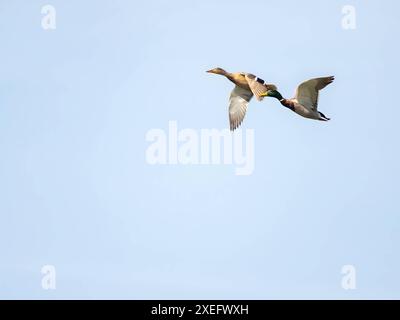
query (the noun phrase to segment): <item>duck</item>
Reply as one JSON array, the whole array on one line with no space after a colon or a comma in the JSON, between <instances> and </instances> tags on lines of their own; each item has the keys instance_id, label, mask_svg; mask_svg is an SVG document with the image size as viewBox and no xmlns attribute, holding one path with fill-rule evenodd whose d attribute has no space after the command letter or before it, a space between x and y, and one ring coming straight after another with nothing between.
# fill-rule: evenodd
<instances>
[{"instance_id":1,"label":"duck","mask_svg":"<svg viewBox=\"0 0 400 320\"><path fill-rule=\"evenodd\" d=\"M318 107L319 91L321 90L334 81L334 76L330 76L326 77L315 78L302 82L296 89L294 98L288 99L283 98L279 91L277 89L269 90L261 94L262 97L271 97L275 98L280 101L283 106L293 111L303 117L310 119L324 121L329 121L331 118L326 117L322 112L318 111Z\"/></svg>"},{"instance_id":2,"label":"duck","mask_svg":"<svg viewBox=\"0 0 400 320\"><path fill-rule=\"evenodd\" d=\"M269 84L260 78L250 73L240 72L232 73L228 72L223 69L218 67L206 71L206 72L223 76L235 84L235 86L230 95L229 102L229 118L230 130L233 131L237 129L241 125L246 114L248 105L253 96L256 96L258 101L262 101L264 98L263 93L270 91L276 91L277 87L273 84Z\"/></svg>"}]
</instances>

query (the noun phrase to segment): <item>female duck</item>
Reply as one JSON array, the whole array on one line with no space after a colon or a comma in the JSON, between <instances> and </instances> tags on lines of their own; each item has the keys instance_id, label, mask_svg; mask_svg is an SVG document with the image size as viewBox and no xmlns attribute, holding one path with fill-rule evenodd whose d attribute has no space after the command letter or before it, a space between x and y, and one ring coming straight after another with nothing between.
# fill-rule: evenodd
<instances>
[{"instance_id":1,"label":"female duck","mask_svg":"<svg viewBox=\"0 0 400 320\"><path fill-rule=\"evenodd\" d=\"M263 80L250 73L230 73L221 68L215 68L207 71L207 72L224 76L236 85L231 93L229 101L229 114L230 128L232 131L239 127L245 116L248 105L254 94L259 102L264 98L263 94L269 90L277 90L276 86L272 84L268 84Z\"/></svg>"}]
</instances>

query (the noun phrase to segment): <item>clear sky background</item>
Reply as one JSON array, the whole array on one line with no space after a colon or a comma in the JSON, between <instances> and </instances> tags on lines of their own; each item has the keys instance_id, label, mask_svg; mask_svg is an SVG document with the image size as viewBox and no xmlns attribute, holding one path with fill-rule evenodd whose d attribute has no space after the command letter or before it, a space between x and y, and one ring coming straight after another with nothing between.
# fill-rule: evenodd
<instances>
[{"instance_id":1,"label":"clear sky background","mask_svg":"<svg viewBox=\"0 0 400 320\"><path fill-rule=\"evenodd\" d=\"M398 91L400 47L398 43L400 26L398 1L227 1L65 1L22 1L0 0L0 298L25 298L44 299L67 298L196 299L355 298L400 298L399 115ZM207 69L218 66L233 71L251 72L277 85L284 96L291 97L295 88L301 81L317 76L336 75L336 81L321 92L320 110L333 119L329 122L309 121L283 108L276 100L252 101L242 129L255 129L255 172L249 176L234 176L234 166L160 166L151 166L145 161L146 133L151 128L167 129L169 120L177 120L178 129L228 128L227 99L233 85L221 77L204 73ZM57 9L57 29L45 31L41 26L41 7L48 3ZM341 267L348 264L356 266L356 290L344 290L341 286ZM55 265L57 290L42 290L42 265ZM341 23L344 4L356 7L357 26L355 30L344 30Z\"/></svg>"}]
</instances>

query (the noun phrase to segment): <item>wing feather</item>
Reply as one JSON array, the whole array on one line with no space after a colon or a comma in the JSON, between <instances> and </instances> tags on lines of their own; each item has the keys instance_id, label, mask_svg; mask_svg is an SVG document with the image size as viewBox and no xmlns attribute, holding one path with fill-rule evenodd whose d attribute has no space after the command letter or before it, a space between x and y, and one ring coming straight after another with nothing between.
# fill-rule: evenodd
<instances>
[{"instance_id":1,"label":"wing feather","mask_svg":"<svg viewBox=\"0 0 400 320\"><path fill-rule=\"evenodd\" d=\"M317 111L318 105L319 90L321 90L334 81L334 76L329 76L331 77L326 77L316 78L305 81L298 86L295 95L295 99L302 105L307 108Z\"/></svg>"},{"instance_id":2,"label":"wing feather","mask_svg":"<svg viewBox=\"0 0 400 320\"><path fill-rule=\"evenodd\" d=\"M245 116L247 109L248 104L254 94L250 91L242 88L237 85L231 93L229 101L229 112L230 130L233 131L240 126Z\"/></svg>"},{"instance_id":3,"label":"wing feather","mask_svg":"<svg viewBox=\"0 0 400 320\"><path fill-rule=\"evenodd\" d=\"M255 75L248 73L249 74L245 74L246 79L249 85L250 89L256 97L258 101L262 101L264 97L259 96L269 90L277 90L277 88L275 85L266 83L265 81L260 78L255 76Z\"/></svg>"}]
</instances>

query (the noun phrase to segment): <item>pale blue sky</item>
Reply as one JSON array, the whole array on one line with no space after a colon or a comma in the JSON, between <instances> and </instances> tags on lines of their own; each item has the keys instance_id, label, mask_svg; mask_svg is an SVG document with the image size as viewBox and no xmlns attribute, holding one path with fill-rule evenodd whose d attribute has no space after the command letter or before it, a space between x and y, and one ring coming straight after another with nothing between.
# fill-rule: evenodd
<instances>
[{"instance_id":1,"label":"pale blue sky","mask_svg":"<svg viewBox=\"0 0 400 320\"><path fill-rule=\"evenodd\" d=\"M54 299L58 298L207 299L334 298L400 298L399 217L399 106L397 101L400 47L398 43L400 26L398 1L250 1L79 1L75 0L21 1L1 0L0 5L0 149L0 298ZM276 100L268 99L262 103L252 102L242 128L255 130L255 170L252 176L235 176L233 166L149 166L145 160L145 133L152 128L167 129L168 121L176 119L179 128L227 128L227 99L232 86L227 80L204 72L217 65L231 71L252 72L277 85L284 96L290 97L298 83L310 77L336 75L336 81L321 93L320 110L333 119L327 123L303 119L280 106ZM341 288L341 267L347 264L355 265L357 272L357 289L349 292ZM41 28L41 6L52 4L57 9L57 30L46 31ZM57 289L46 291L41 288L41 267L46 264L55 265L57 273ZM357 11L357 29L342 30L342 6L354 5Z\"/></svg>"}]
</instances>

